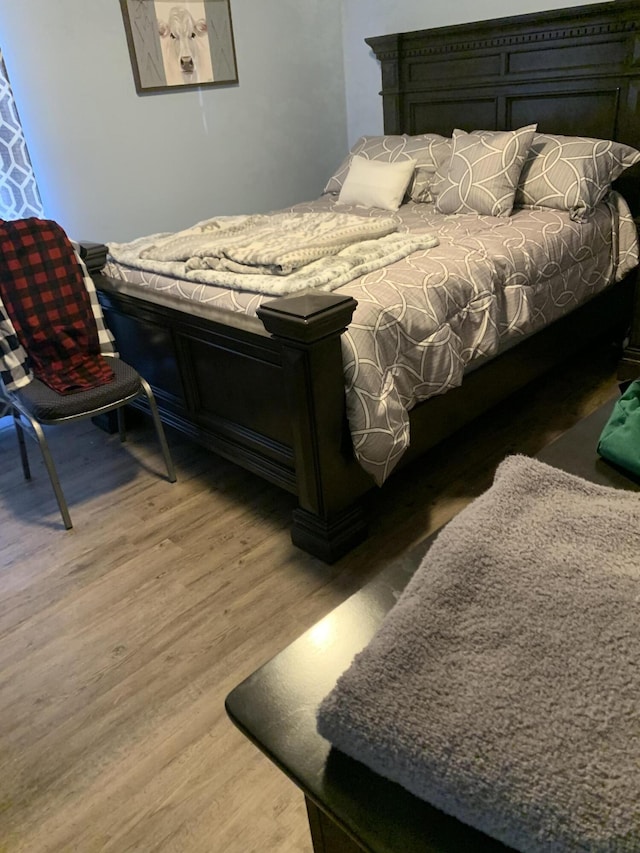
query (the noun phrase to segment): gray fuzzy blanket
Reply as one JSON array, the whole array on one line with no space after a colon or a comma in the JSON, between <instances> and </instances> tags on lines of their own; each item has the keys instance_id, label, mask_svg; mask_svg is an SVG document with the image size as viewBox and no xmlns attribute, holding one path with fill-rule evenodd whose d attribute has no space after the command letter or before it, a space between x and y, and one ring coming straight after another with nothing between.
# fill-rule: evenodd
<instances>
[{"instance_id":1,"label":"gray fuzzy blanket","mask_svg":"<svg viewBox=\"0 0 640 853\"><path fill-rule=\"evenodd\" d=\"M360 653L318 710L318 731L335 746L449 814L524 853L638 853L640 849L640 495L596 485L526 457L512 455L499 466L493 486L447 525L370 644Z\"/></svg>"}]
</instances>

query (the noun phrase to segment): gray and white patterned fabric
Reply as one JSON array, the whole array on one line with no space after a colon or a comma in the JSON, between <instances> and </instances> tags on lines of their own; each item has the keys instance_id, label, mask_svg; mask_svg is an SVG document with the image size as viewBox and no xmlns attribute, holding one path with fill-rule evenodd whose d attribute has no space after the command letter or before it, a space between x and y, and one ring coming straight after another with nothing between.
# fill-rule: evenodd
<instances>
[{"instance_id":1,"label":"gray and white patterned fabric","mask_svg":"<svg viewBox=\"0 0 640 853\"><path fill-rule=\"evenodd\" d=\"M2 166L0 173L0 216L4 219L17 219L32 216L43 217L44 211L21 123L1 48L0 50L0 159Z\"/></svg>"},{"instance_id":2,"label":"gray and white patterned fabric","mask_svg":"<svg viewBox=\"0 0 640 853\"><path fill-rule=\"evenodd\" d=\"M622 198L614 192L579 224L565 211L547 209L514 211L511 217L489 217L472 214L445 216L436 212L433 204L407 202L396 214L401 220L400 229L418 235L436 233L441 244L437 247L417 251L398 262L356 280L338 290L358 300L353 320L342 338L348 416L356 457L378 484L384 482L410 443L409 412L416 403L461 385L465 372L580 305L631 270L638 262L637 234L630 211ZM265 295L232 290L123 267L110 260L105 269L119 290L147 300L250 329L263 328L254 315ZM294 207L300 211L336 210L335 196L325 194L321 199ZM381 211L352 208L360 216L379 216Z\"/></svg>"},{"instance_id":3,"label":"gray and white patterned fabric","mask_svg":"<svg viewBox=\"0 0 640 853\"><path fill-rule=\"evenodd\" d=\"M15 391L28 385L34 378L30 368L28 356L19 341L12 323L0 298L0 380L7 391ZM106 355L117 355L114 337L106 326L94 283L79 253L79 245L71 240L77 260L80 265L86 290L89 296L93 315L96 322L101 354Z\"/></svg>"},{"instance_id":4,"label":"gray and white patterned fabric","mask_svg":"<svg viewBox=\"0 0 640 853\"><path fill-rule=\"evenodd\" d=\"M515 203L519 206L541 206L570 211L572 219L581 220L587 211L595 207L608 193L612 182L618 178L623 171L640 161L640 152L627 145L612 141L581 137L570 137L547 134L536 134L525 160L518 186Z\"/></svg>"},{"instance_id":5,"label":"gray and white patterned fabric","mask_svg":"<svg viewBox=\"0 0 640 853\"><path fill-rule=\"evenodd\" d=\"M640 151L622 143L594 138L535 133L520 173L514 203L516 207L543 207L569 211L572 219L579 221L607 195L613 182L628 168L640 162ZM471 135L491 139L499 135L498 131L474 130Z\"/></svg>"},{"instance_id":6,"label":"gray and white patterned fabric","mask_svg":"<svg viewBox=\"0 0 640 853\"><path fill-rule=\"evenodd\" d=\"M360 137L325 186L323 193L339 193L342 188L354 156L359 156L371 160L385 162L395 162L405 160L414 160L416 165L414 175L407 190L407 197L414 201L428 202L432 200L430 188L434 178L437 158L442 156L441 152L446 150L446 156L450 156L451 140L437 134L422 134L413 136L405 134L400 135L366 136Z\"/></svg>"},{"instance_id":7,"label":"gray and white patterned fabric","mask_svg":"<svg viewBox=\"0 0 640 853\"><path fill-rule=\"evenodd\" d=\"M453 134L453 148L444 180L432 188L436 198L436 209L443 214L476 213L494 216L509 216L513 208L519 178L537 126L530 125L514 131L497 132L490 135L475 135L456 129Z\"/></svg>"}]
</instances>

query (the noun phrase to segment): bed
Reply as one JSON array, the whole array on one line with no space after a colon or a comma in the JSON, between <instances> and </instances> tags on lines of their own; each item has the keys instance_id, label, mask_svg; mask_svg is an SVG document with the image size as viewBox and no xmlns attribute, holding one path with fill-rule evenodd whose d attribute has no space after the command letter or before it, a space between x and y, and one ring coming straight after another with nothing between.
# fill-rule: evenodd
<instances>
[{"instance_id":1,"label":"bed","mask_svg":"<svg viewBox=\"0 0 640 853\"><path fill-rule=\"evenodd\" d=\"M434 212L434 204L411 199L399 209L400 230L438 236L438 245L422 248L389 266L334 289L294 292L276 298L229 289L220 298L199 300L192 294L210 285L191 281L190 298L184 298L185 288L153 274L128 280L101 244L87 244L83 251L120 353L151 381L165 422L196 441L298 496L291 531L294 544L331 563L367 536L363 496L397 470L502 399L591 342L608 334L622 341L632 325L635 269L629 234L640 207L640 166L627 168L613 187L621 194L608 196L579 226L568 212L546 208L518 209L509 217ZM536 125L535 134L591 137L638 147L640 73L636 48L640 18L636 2L619 1L531 15L366 39L381 64L385 139L428 136L450 140L456 129L505 133ZM425 280L445 247L457 251L459 266L470 271L456 300L464 315L490 295L495 314L475 323L473 334L443 366L447 381L419 378L420 391L407 390L406 422L390 427L405 443L387 452L387 462L363 465L362 437L377 431L361 393L356 404L344 391L360 368L347 358L374 280L424 259L420 274ZM549 234L562 225L583 234L583 244L560 263L565 283L574 276L587 283L586 292L574 298L569 287L528 306L525 329L511 328L511 320L526 307L526 298L505 296L521 273L511 264L520 240L534 225ZM330 180L325 194L307 209L334 210L353 160L381 142L364 139ZM497 249L501 284L484 287L481 268L487 249L480 236ZM616 246L606 263L584 257L599 240ZM622 223L627 247L606 233L610 222ZM353 411L359 406L367 428L353 431ZM385 347L375 328L364 332L373 348ZM638 342L631 337L626 362L633 365ZM544 290L537 263L529 261L530 273L538 276L537 290ZM475 141L461 133L448 146ZM450 158L434 159L437 171ZM362 215L362 210L343 206L339 209ZM417 169L413 188L420 192ZM479 236L478 222L488 225ZM155 275L156 289L146 286Z\"/></svg>"}]
</instances>

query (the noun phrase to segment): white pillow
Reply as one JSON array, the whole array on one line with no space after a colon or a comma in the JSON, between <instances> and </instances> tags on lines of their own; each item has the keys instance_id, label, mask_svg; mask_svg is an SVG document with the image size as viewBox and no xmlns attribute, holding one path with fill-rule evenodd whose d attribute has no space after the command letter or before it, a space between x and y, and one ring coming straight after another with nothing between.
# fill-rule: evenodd
<instances>
[{"instance_id":1,"label":"white pillow","mask_svg":"<svg viewBox=\"0 0 640 853\"><path fill-rule=\"evenodd\" d=\"M437 134L427 133L412 136L405 134L401 135L363 136L359 138L325 186L323 192L339 194L349 170L352 158L359 155L366 159L387 162L394 162L412 159L416 161L416 168L413 179L410 183L407 192L411 200L418 202L427 202L434 201L429 190L434 178L435 168L444 148L450 160L451 152L451 140Z\"/></svg>"},{"instance_id":2,"label":"white pillow","mask_svg":"<svg viewBox=\"0 0 640 853\"><path fill-rule=\"evenodd\" d=\"M375 207L394 211L399 208L413 174L416 162L412 159L390 163L354 156L338 198L339 203L351 204L369 207Z\"/></svg>"}]
</instances>

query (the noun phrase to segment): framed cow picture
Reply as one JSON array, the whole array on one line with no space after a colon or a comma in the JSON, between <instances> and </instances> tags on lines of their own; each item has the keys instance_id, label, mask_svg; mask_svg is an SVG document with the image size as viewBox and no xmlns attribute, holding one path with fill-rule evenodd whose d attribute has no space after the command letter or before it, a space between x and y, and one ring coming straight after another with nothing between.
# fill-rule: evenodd
<instances>
[{"instance_id":1,"label":"framed cow picture","mask_svg":"<svg viewBox=\"0 0 640 853\"><path fill-rule=\"evenodd\" d=\"M232 84L238 82L237 68L229 0L120 0L136 90L140 94Z\"/></svg>"}]
</instances>

